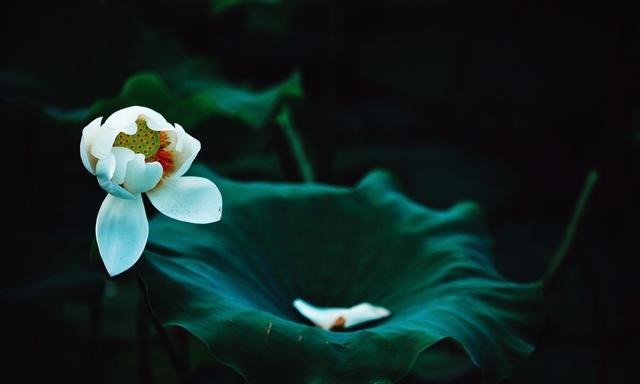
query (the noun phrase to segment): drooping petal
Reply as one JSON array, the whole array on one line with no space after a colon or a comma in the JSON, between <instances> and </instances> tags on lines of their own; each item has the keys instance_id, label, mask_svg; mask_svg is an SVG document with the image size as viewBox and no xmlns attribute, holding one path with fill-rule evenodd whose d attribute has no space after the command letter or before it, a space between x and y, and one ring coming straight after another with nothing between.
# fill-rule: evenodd
<instances>
[{"instance_id":1,"label":"drooping petal","mask_svg":"<svg viewBox=\"0 0 640 384\"><path fill-rule=\"evenodd\" d=\"M175 171L172 177L179 177L183 175L188 171L201 148L201 144L198 140L186 133L182 127L178 124L176 124L176 133L177 141L174 148L173 156Z\"/></svg>"},{"instance_id":2,"label":"drooping petal","mask_svg":"<svg viewBox=\"0 0 640 384\"><path fill-rule=\"evenodd\" d=\"M116 172L117 162L116 158L114 154L110 154L106 157L98 160L96 166L96 176L99 184L106 192L122 199L132 199L135 197L130 193L112 180Z\"/></svg>"},{"instance_id":3,"label":"drooping petal","mask_svg":"<svg viewBox=\"0 0 640 384\"><path fill-rule=\"evenodd\" d=\"M111 277L123 272L133 266L140 257L147 242L149 227L141 195L137 194L133 200L124 200L108 194L100 207L96 224L96 238L100 254L107 271Z\"/></svg>"},{"instance_id":4,"label":"drooping petal","mask_svg":"<svg viewBox=\"0 0 640 384\"><path fill-rule=\"evenodd\" d=\"M100 187L108 193L119 198L129 200L133 199L135 196L121 186L117 184L110 180L104 180L98 179Z\"/></svg>"},{"instance_id":5,"label":"drooping petal","mask_svg":"<svg viewBox=\"0 0 640 384\"><path fill-rule=\"evenodd\" d=\"M161 186L147 193L152 204L161 212L165 215L177 220L200 224L212 223L220 220L222 211L222 197L216 185L209 180L201 177L185 176L186 177L170 178L166 180Z\"/></svg>"},{"instance_id":6,"label":"drooping petal","mask_svg":"<svg viewBox=\"0 0 640 384\"><path fill-rule=\"evenodd\" d=\"M127 167L128 162L135 158L135 153L128 148L122 147L112 147L112 153L115 157L116 165L114 173L111 179L116 184L122 184L125 179Z\"/></svg>"},{"instance_id":7,"label":"drooping petal","mask_svg":"<svg viewBox=\"0 0 640 384\"><path fill-rule=\"evenodd\" d=\"M95 174L95 170L97 159L91 155L90 150L94 137L101 125L102 117L98 117L91 122L83 130L80 145L80 154L82 162L85 167L90 173Z\"/></svg>"},{"instance_id":8,"label":"drooping petal","mask_svg":"<svg viewBox=\"0 0 640 384\"><path fill-rule=\"evenodd\" d=\"M104 125L116 130L122 130L131 126L135 127L135 123L138 118L141 117L146 121L149 128L156 131L173 130L173 126L167 122L161 114L149 108L140 106L131 106L114 112L106 121ZM128 134L132 134L137 131L135 130Z\"/></svg>"},{"instance_id":9,"label":"drooping petal","mask_svg":"<svg viewBox=\"0 0 640 384\"><path fill-rule=\"evenodd\" d=\"M149 191L156 186L162 177L163 169L159 162L146 163L144 155L140 154L135 154L135 157L127 163L126 172L123 185L125 189L135 194Z\"/></svg>"},{"instance_id":10,"label":"drooping petal","mask_svg":"<svg viewBox=\"0 0 640 384\"><path fill-rule=\"evenodd\" d=\"M328 308L320 308L312 305L301 299L297 299L293 302L293 306L304 316L313 323L326 330L349 328L367 322L381 319L390 315L390 311L382 307L372 305L369 303L361 303L350 308L338 308L334 307Z\"/></svg>"},{"instance_id":11,"label":"drooping petal","mask_svg":"<svg viewBox=\"0 0 640 384\"><path fill-rule=\"evenodd\" d=\"M96 176L100 179L106 179L110 180L113 176L115 172L116 164L116 160L114 154L110 154L103 158L98 160L96 166Z\"/></svg>"}]
</instances>

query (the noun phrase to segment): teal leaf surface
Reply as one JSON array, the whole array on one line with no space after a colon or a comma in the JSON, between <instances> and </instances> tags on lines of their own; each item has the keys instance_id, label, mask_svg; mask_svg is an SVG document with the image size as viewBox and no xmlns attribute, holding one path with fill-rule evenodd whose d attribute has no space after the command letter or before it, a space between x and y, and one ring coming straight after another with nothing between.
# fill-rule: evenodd
<instances>
[{"instance_id":1,"label":"teal leaf surface","mask_svg":"<svg viewBox=\"0 0 640 384\"><path fill-rule=\"evenodd\" d=\"M542 312L542 297L539 282L525 284L508 281L493 268L490 257L491 243L485 232L480 208L466 201L445 210L433 210L417 204L393 188L389 174L376 170L352 188L313 184L242 183L230 181L198 167L196 173L214 180L225 199L222 220L212 225L193 225L158 216L151 221L149 245L141 264L154 309L163 324L183 327L207 344L216 358L241 373L249 382L334 383L395 382L409 373L434 380L453 377L470 368L481 370L484 381L493 383L509 375L515 365L531 352ZM364 301L390 309L391 317L344 332L326 331L311 325L291 305L296 297L318 305L348 307Z\"/></svg>"}]
</instances>

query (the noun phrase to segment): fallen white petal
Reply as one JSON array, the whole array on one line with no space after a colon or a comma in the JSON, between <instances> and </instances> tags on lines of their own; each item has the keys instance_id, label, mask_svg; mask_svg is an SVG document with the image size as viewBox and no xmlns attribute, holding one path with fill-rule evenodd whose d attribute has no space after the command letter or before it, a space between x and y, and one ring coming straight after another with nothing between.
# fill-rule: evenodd
<instances>
[{"instance_id":1,"label":"fallen white petal","mask_svg":"<svg viewBox=\"0 0 640 384\"><path fill-rule=\"evenodd\" d=\"M100 207L96 224L96 238L101 258L110 276L114 276L128 270L140 257L146 244L149 230L148 223L141 195L137 194L133 200L124 200L108 194Z\"/></svg>"},{"instance_id":2,"label":"fallen white petal","mask_svg":"<svg viewBox=\"0 0 640 384\"><path fill-rule=\"evenodd\" d=\"M318 326L326 330L334 330L352 327L363 323L380 319L390 315L390 311L385 308L367 303L361 303L350 308L329 307L325 308L320 308L312 305L301 299L295 299L292 305L305 317Z\"/></svg>"},{"instance_id":3,"label":"fallen white petal","mask_svg":"<svg viewBox=\"0 0 640 384\"><path fill-rule=\"evenodd\" d=\"M199 177L186 176L184 177L170 178L166 180L157 188L147 192L148 197L155 208L165 215L174 219L187 222L199 224L211 223L220 220L222 209L222 198L220 192L214 183L207 179Z\"/></svg>"}]
</instances>

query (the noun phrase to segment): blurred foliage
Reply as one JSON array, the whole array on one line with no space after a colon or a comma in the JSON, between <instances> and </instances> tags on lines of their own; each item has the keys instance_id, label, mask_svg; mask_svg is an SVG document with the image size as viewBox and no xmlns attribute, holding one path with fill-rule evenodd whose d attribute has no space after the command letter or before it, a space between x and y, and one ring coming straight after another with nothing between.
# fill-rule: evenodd
<instances>
[{"instance_id":1,"label":"blurred foliage","mask_svg":"<svg viewBox=\"0 0 640 384\"><path fill-rule=\"evenodd\" d=\"M262 3L263 4L280 4L283 0L211 0L211 10L217 13L221 13L231 8L239 6L246 4L258 4Z\"/></svg>"},{"instance_id":2,"label":"blurred foliage","mask_svg":"<svg viewBox=\"0 0 640 384\"><path fill-rule=\"evenodd\" d=\"M576 262L547 303L547 319L532 358L518 368L509 383L640 382L635 361L638 290L635 281L636 248L632 243L640 226L637 198L640 194L640 113L640 37L632 7L622 2L582 4L530 1L367 1L181 1L63 0L56 2L13 2L0 14L3 55L0 61L0 110L5 134L2 211L8 227L2 233L4 266L0 269L2 382L44 382L62 378L67 382L138 382L138 296L130 275L106 283L101 263L90 255L95 218L103 193L82 166L77 155L81 128L99 113L105 116L126 103L149 104L193 133L204 145L198 159L226 177L245 180L299 181L300 171L275 118L285 104L318 181L352 186L374 167L389 168L408 197L432 207L445 208L461 200L475 200L485 209L498 271L521 282L538 279L559 240L585 175L593 167L603 176L575 247ZM171 335L183 343L196 382L242 382L235 373L210 359L207 347L178 328ZM155 381L174 382L161 343L152 337ZM424 383L421 378L407 377L404 383ZM459 350L441 352L459 358Z\"/></svg>"},{"instance_id":3,"label":"blurred foliage","mask_svg":"<svg viewBox=\"0 0 640 384\"><path fill-rule=\"evenodd\" d=\"M88 111L76 111L64 112L53 109L46 109L54 118L71 120L79 124L94 116L107 115L116 110L132 105L142 105L154 109L163 111L163 115L170 121L180 121L180 125L196 128L211 117L223 117L237 120L254 128L259 128L265 124L282 98L301 97L302 93L298 74L293 75L282 83L263 91L254 91L222 83L218 80L199 76L197 73L189 72L188 76L178 77L171 88L156 74L151 72L141 72L133 75L125 82L120 92L115 98L96 101Z\"/></svg>"}]
</instances>

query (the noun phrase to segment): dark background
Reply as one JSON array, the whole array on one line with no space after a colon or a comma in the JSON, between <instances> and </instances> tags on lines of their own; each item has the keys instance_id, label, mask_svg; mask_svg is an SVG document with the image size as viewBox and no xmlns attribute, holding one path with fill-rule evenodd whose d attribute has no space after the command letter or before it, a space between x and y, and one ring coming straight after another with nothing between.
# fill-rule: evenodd
<instances>
[{"instance_id":1,"label":"dark background","mask_svg":"<svg viewBox=\"0 0 640 384\"><path fill-rule=\"evenodd\" d=\"M305 97L291 102L296 127L304 142L318 181L350 186L374 167L392 170L410 197L432 207L446 207L462 199L476 200L486 209L489 228L494 237L497 268L514 280L529 281L540 277L562 237L589 169L596 169L600 177L571 253L573 260L548 302L548 314L536 351L508 383L635 383L640 378L635 364L638 320L637 249L640 185L640 43L637 16L626 3L602 2L591 5L559 1L244 1L223 10L217 1L100 1L14 2L2 15L1 113L3 129L3 247L0 270L2 382L134 382L139 379L136 301L126 289L102 284L104 273L99 262L89 257L95 217L104 193L82 166L77 152L82 129L91 119L80 117L97 100L114 98L130 75L148 69L173 77L173 84L191 80L189 71L170 72L192 58L205 59L212 73L228 82L254 89L269 87L299 70ZM212 117L191 128L204 145L198 159L229 178L297 181L301 179L281 132L270 123L256 129L224 117ZM234 374L206 357L206 351L184 333L174 335L189 349L196 382L238 382ZM172 373L160 346L151 345L155 381L172 382ZM96 300L108 300L99 313ZM96 331L96 317L104 327Z\"/></svg>"}]
</instances>

